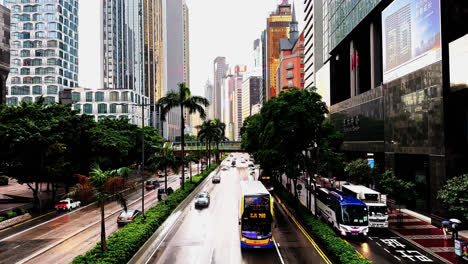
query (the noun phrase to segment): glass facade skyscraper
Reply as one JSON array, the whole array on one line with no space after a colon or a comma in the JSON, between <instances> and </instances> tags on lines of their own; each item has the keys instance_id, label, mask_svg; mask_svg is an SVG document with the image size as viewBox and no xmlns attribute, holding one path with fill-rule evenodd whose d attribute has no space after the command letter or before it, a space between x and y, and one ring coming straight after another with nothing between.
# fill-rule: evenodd
<instances>
[{"instance_id":1,"label":"glass facade skyscraper","mask_svg":"<svg viewBox=\"0 0 468 264\"><path fill-rule=\"evenodd\" d=\"M23 101L30 102L44 96L46 103L59 102L59 93L65 89L78 86L78 60L77 56L78 46L78 0L44 0L40 1L26 0L5 0L4 4L11 10L11 43L10 60L11 68L7 83L7 104L13 105Z\"/></svg>"}]
</instances>

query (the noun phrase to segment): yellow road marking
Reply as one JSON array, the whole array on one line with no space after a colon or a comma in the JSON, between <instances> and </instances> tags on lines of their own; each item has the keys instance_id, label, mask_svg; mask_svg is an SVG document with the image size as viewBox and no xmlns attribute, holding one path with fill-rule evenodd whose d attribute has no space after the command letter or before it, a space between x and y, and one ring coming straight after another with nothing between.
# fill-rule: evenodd
<instances>
[{"instance_id":1,"label":"yellow road marking","mask_svg":"<svg viewBox=\"0 0 468 264\"><path fill-rule=\"evenodd\" d=\"M29 219L29 220L16 224L7 228L0 230L0 233L8 230L13 228L27 223L32 221L43 217L50 214L55 213L56 213L56 211L52 211L48 213L43 215L38 216L34 218Z\"/></svg>"},{"instance_id":2,"label":"yellow road marking","mask_svg":"<svg viewBox=\"0 0 468 264\"><path fill-rule=\"evenodd\" d=\"M283 204L279 198L278 198L275 193L274 195L278 202L280 204L287 214L294 222L304 235L309 241L317 251L327 264L332 264L332 263L320 248L316 243L309 235L302 226L289 211Z\"/></svg>"}]
</instances>

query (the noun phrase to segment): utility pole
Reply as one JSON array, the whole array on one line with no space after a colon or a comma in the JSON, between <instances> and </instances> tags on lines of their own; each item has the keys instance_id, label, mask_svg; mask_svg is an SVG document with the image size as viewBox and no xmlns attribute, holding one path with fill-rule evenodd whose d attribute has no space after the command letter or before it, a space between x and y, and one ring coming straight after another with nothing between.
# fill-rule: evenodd
<instances>
[{"instance_id":1,"label":"utility pole","mask_svg":"<svg viewBox=\"0 0 468 264\"><path fill-rule=\"evenodd\" d=\"M145 216L144 211L145 213L144 206L144 157L145 159L144 152L144 145L145 147L144 138L144 117L144 108L145 104L142 102L141 106L142 108L142 135L141 133L142 141L142 175L141 173L142 179L141 178L142 182L142 220L143 224L145 220Z\"/></svg>"}]
</instances>

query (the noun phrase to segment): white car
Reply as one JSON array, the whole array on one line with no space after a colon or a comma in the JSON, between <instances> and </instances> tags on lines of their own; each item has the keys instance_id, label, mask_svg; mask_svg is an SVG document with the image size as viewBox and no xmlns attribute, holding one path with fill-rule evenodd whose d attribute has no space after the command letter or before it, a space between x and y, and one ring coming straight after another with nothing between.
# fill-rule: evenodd
<instances>
[{"instance_id":1,"label":"white car","mask_svg":"<svg viewBox=\"0 0 468 264\"><path fill-rule=\"evenodd\" d=\"M81 202L79 201L74 201L73 199L67 198L68 199L61 200L55 207L57 211L63 210L66 211L70 211L81 206Z\"/></svg>"},{"instance_id":2,"label":"white car","mask_svg":"<svg viewBox=\"0 0 468 264\"><path fill-rule=\"evenodd\" d=\"M195 199L195 208L206 207L208 207L210 202L210 197L208 192L201 192L199 193L198 193Z\"/></svg>"}]
</instances>

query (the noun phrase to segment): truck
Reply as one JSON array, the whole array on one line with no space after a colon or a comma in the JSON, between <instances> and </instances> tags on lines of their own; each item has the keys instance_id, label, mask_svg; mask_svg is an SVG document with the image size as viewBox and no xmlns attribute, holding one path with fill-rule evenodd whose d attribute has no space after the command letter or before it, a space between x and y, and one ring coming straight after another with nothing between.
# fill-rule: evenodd
<instances>
[{"instance_id":1,"label":"truck","mask_svg":"<svg viewBox=\"0 0 468 264\"><path fill-rule=\"evenodd\" d=\"M347 184L341 186L341 191L347 195L352 196L360 200L366 204L368 208L368 216L369 228L388 228L388 211L386 203L386 195L362 185L357 185Z\"/></svg>"},{"instance_id":2,"label":"truck","mask_svg":"<svg viewBox=\"0 0 468 264\"><path fill-rule=\"evenodd\" d=\"M67 198L68 199L60 200L59 202L55 207L57 211L61 211L62 210L66 211L70 211L73 209L80 207L81 203L80 201L74 201L73 199Z\"/></svg>"}]
</instances>

